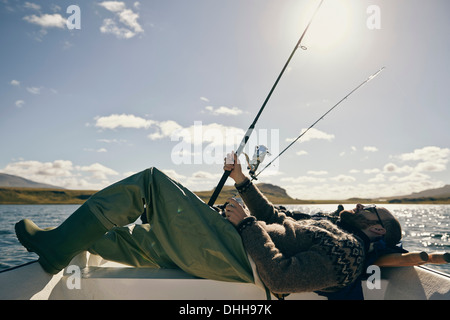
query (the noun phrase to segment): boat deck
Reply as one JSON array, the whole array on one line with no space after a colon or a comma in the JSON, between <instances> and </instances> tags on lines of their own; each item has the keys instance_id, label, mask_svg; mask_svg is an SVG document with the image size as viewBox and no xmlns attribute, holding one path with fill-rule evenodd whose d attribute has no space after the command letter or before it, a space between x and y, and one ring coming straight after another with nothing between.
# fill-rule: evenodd
<instances>
[{"instance_id":1,"label":"boat deck","mask_svg":"<svg viewBox=\"0 0 450 320\"><path fill-rule=\"evenodd\" d=\"M136 300L142 299L151 300L265 300L269 297L259 280L254 284L227 282L196 278L178 269L162 269L134 268L111 262L105 261L97 256L84 253L74 258L70 266L56 275L46 274L37 262L28 264L0 273L0 299L46 300L50 299L67 300L88 300L92 299L101 300L129 299ZM369 289L366 282L362 284L365 300L393 300L400 299L417 300L450 299L450 275L442 273L423 267L398 267L394 268L381 268L381 288ZM325 298L314 293L290 294L286 299L316 300ZM277 299L273 295L270 299Z\"/></svg>"}]
</instances>

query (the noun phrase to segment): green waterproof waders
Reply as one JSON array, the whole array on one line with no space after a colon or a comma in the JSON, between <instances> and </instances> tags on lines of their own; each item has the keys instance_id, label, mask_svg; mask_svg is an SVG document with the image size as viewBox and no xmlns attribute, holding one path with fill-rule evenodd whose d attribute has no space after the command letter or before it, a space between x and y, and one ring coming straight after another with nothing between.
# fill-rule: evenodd
<instances>
[{"instance_id":1,"label":"green waterproof waders","mask_svg":"<svg viewBox=\"0 0 450 320\"><path fill-rule=\"evenodd\" d=\"M20 221L16 227L16 233L24 246L40 255L40 260L49 260L47 252L58 250L63 250L64 244L71 249L66 252L64 261L50 262L55 266L55 270L68 263L67 258L89 248L90 252L97 254L108 260L119 262L138 267L169 268L179 268L195 276L217 280L245 282L253 282L252 270L239 235L233 226L219 214L190 191L155 168L150 168L127 178L110 186L95 194L56 230L66 225L65 234L61 232L52 234L26 222ZM89 219L95 220L95 228L86 235L81 227L70 231L70 219L77 221L77 213L80 209L85 214L89 211ZM145 209L149 224L137 225L129 225L137 220Z\"/></svg>"}]
</instances>

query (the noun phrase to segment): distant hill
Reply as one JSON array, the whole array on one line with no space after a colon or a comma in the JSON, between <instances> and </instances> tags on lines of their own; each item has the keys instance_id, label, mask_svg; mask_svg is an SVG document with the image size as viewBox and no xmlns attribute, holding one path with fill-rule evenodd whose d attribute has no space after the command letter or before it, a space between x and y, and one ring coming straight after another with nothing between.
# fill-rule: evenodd
<instances>
[{"instance_id":1,"label":"distant hill","mask_svg":"<svg viewBox=\"0 0 450 320\"><path fill-rule=\"evenodd\" d=\"M450 203L450 185L445 185L444 187L432 189L425 190L420 192L416 192L408 195L392 197L388 198L387 199L389 203Z\"/></svg>"},{"instance_id":2,"label":"distant hill","mask_svg":"<svg viewBox=\"0 0 450 320\"><path fill-rule=\"evenodd\" d=\"M83 204L89 197L95 193L95 191L83 190L50 189L46 188L29 188L7 187L0 187L0 204Z\"/></svg>"},{"instance_id":3,"label":"distant hill","mask_svg":"<svg viewBox=\"0 0 450 320\"><path fill-rule=\"evenodd\" d=\"M302 204L309 203L312 201L306 201L302 200L294 199L287 194L286 190L278 186L271 184L261 183L257 185L258 187L265 196L274 204ZM233 197L239 196L234 186L224 186L217 200L216 199L216 204L222 204L226 202L228 198ZM194 193L204 201L208 202L213 192L213 190L209 191L199 191Z\"/></svg>"},{"instance_id":4,"label":"distant hill","mask_svg":"<svg viewBox=\"0 0 450 320\"><path fill-rule=\"evenodd\" d=\"M0 174L0 187L9 187L30 188L34 188L55 189L65 189L63 188L47 184L35 182L36 181L29 180L18 176L1 173Z\"/></svg>"},{"instance_id":5,"label":"distant hill","mask_svg":"<svg viewBox=\"0 0 450 320\"><path fill-rule=\"evenodd\" d=\"M397 197L394 198L413 198L430 197L434 197L438 198L445 197L450 197L450 185L445 185L444 187L433 189L429 189L424 191L412 193L413 194Z\"/></svg>"}]
</instances>

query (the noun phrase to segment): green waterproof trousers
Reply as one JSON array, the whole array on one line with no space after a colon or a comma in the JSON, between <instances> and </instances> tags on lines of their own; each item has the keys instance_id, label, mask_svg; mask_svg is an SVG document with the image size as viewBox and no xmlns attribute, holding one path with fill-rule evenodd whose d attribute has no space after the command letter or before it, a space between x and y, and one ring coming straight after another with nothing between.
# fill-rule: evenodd
<instances>
[{"instance_id":1,"label":"green waterproof trousers","mask_svg":"<svg viewBox=\"0 0 450 320\"><path fill-rule=\"evenodd\" d=\"M179 268L194 276L223 281L254 282L251 266L239 235L233 226L218 213L185 187L168 177L156 168L150 168L116 183L93 195L85 204L103 224L110 231L92 245L89 251L99 255L105 259L137 267L166 268ZM129 225L138 219L145 210L149 224L141 224Z\"/></svg>"}]
</instances>

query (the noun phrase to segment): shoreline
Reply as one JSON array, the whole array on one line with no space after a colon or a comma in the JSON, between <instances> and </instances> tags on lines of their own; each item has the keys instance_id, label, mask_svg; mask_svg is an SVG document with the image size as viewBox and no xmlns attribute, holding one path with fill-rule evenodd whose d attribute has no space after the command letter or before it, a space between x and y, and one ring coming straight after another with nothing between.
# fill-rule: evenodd
<instances>
[{"instance_id":1,"label":"shoreline","mask_svg":"<svg viewBox=\"0 0 450 320\"><path fill-rule=\"evenodd\" d=\"M53 204L58 205L71 205L82 204L97 191L91 190L79 190L31 188L0 187L0 205L37 205L42 204L49 205ZM327 204L353 204L360 203L383 204L438 204L443 205L450 204L450 198L435 198L431 197L421 198L407 198L401 197L397 198L385 199L352 198L343 200L306 200L294 199L282 194L271 194L262 191L272 203L276 205L304 205ZM224 189L216 203L221 204L226 202L228 198L235 196L235 191L232 188L228 189ZM208 201L212 191L193 192L206 203Z\"/></svg>"}]
</instances>

